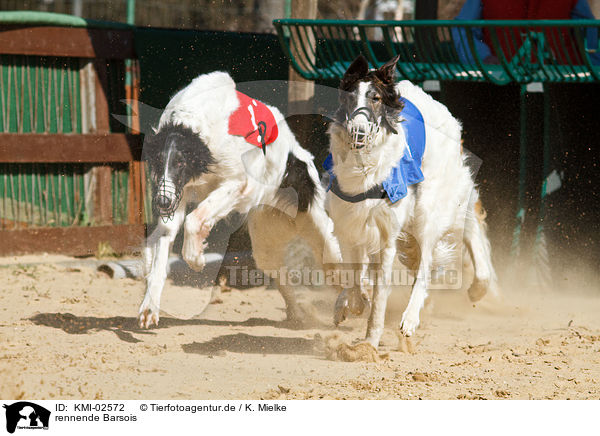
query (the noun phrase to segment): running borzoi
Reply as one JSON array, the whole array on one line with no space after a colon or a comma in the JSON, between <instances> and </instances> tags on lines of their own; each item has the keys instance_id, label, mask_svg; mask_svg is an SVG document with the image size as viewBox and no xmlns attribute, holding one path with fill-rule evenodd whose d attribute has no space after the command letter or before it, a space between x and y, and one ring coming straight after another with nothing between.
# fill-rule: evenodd
<instances>
[{"instance_id":1,"label":"running borzoi","mask_svg":"<svg viewBox=\"0 0 600 436\"><path fill-rule=\"evenodd\" d=\"M139 311L139 325L146 328L159 322L160 299L167 273L167 262L170 248L180 228L184 224L183 258L195 270L203 269L205 240L214 225L233 211L248 215L248 226L255 260L258 267L275 275L283 266L288 243L300 234L313 249L316 262L327 261L331 269L340 259L337 243L331 232L333 224L324 210L325 193L319 181L319 175L313 163L313 156L298 144L280 112L276 109L237 91L234 81L226 72L215 72L199 76L170 100L161 117L157 131L144 145L144 157L149 163L154 185L153 206L159 218L157 226L148 239L144 252L147 283L147 290ZM305 314L296 300L294 290L288 283L280 283L279 289L286 303L288 320L301 323ZM187 203L198 203L197 207L186 216Z\"/></svg>"},{"instance_id":2,"label":"running borzoi","mask_svg":"<svg viewBox=\"0 0 600 436\"><path fill-rule=\"evenodd\" d=\"M338 239L345 265L353 265L364 274L378 262L381 269L374 284L372 301L360 281L340 294L336 303L334 319L336 323L343 321L350 312L360 314L367 307L372 306L365 340L376 348L383 332L386 303L391 290L392 265L397 254L402 255L402 245L412 237L419 246L415 283L400 325L403 336L412 336L420 321L420 311L424 304L430 284L432 266L445 263L460 248L450 242L463 240L470 253L475 271L475 278L468 292L472 301L482 298L488 290L494 290L496 278L490 257L490 245L485 233L485 224L477 213L478 193L461 149L461 126L445 107L408 81L394 82L397 57L376 70L370 70L366 59L360 56L350 65L340 83L340 106L329 129L331 155L326 162L332 178L327 199L329 213L334 222L334 233Z\"/></svg>"}]
</instances>

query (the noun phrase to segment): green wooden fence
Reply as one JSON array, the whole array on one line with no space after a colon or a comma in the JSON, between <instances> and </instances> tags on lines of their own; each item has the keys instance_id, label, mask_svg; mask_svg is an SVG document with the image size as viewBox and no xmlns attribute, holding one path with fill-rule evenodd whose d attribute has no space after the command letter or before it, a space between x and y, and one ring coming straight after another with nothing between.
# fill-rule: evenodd
<instances>
[{"instance_id":1,"label":"green wooden fence","mask_svg":"<svg viewBox=\"0 0 600 436\"><path fill-rule=\"evenodd\" d=\"M147 224L152 222L147 181L140 159L144 133L156 124L158 115L171 96L199 74L220 70L229 71L237 82L270 79L286 80L288 66L275 35L138 28L123 24L92 21L66 15L34 12L0 12L0 255L42 251L56 251L74 254L89 254L95 251L99 242L109 242L116 251L134 251L140 248ZM137 100L157 109L148 113L138 111ZM124 125L112 114L125 115L128 119ZM124 103L125 99L131 102L131 110ZM127 74L134 79L126 83Z\"/></svg>"}]
</instances>

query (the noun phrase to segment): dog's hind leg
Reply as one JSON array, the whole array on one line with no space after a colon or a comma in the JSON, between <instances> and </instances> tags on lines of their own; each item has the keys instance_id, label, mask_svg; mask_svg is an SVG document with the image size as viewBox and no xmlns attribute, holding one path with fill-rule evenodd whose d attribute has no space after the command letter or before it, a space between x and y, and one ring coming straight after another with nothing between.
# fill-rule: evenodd
<instances>
[{"instance_id":1,"label":"dog's hind leg","mask_svg":"<svg viewBox=\"0 0 600 436\"><path fill-rule=\"evenodd\" d=\"M304 285L298 277L292 277L292 272L287 271L286 261L291 241L299 236L307 236L304 217L292 218L278 209L268 206L263 206L250 212L248 218L248 227L252 245L253 255L258 267L277 282L279 290L285 302L287 319L294 327L309 326L321 324L313 314L309 304L304 304L298 297L298 288ZM318 264L321 259L316 259ZM299 226L302 231L298 231ZM311 241L307 241L311 246Z\"/></svg>"},{"instance_id":2,"label":"dog's hind leg","mask_svg":"<svg viewBox=\"0 0 600 436\"><path fill-rule=\"evenodd\" d=\"M279 275L284 272L286 252L288 244L296 235L293 220L288 216L276 209L268 206L262 206L251 211L248 216L248 229L251 240L253 256L258 267L267 275L277 282L279 290L286 305L287 320L294 322L301 322L302 312L296 299L294 289L288 286L285 280L280 280Z\"/></svg>"},{"instance_id":3,"label":"dog's hind leg","mask_svg":"<svg viewBox=\"0 0 600 436\"><path fill-rule=\"evenodd\" d=\"M480 200L475 195L470 204L466 217L463 238L471 256L475 272L473 282L469 288L468 293L470 300L474 302L479 300L484 297L489 290L496 296L496 277L491 258L491 250L489 241L486 235L485 216Z\"/></svg>"},{"instance_id":4,"label":"dog's hind leg","mask_svg":"<svg viewBox=\"0 0 600 436\"><path fill-rule=\"evenodd\" d=\"M144 252L144 263L146 270L146 293L142 303L139 309L139 324L141 328L147 328L152 324L158 325L159 317L160 298L163 290L167 275L168 258L171 246L183 222L185 214L186 201L182 200L172 219L165 222L160 218L156 228L149 237Z\"/></svg>"},{"instance_id":5,"label":"dog's hind leg","mask_svg":"<svg viewBox=\"0 0 600 436\"><path fill-rule=\"evenodd\" d=\"M296 218L296 225L297 231L302 238L306 240L313 250L315 259L319 266L323 266L326 270L335 269L342 259L338 242L333 235L333 223L323 208L314 204L305 212L299 212Z\"/></svg>"}]
</instances>

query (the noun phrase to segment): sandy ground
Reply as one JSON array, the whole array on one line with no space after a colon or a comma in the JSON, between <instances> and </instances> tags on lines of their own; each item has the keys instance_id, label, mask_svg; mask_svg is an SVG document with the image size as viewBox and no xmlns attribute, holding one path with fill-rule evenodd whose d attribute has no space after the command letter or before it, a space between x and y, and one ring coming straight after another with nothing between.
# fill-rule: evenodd
<instances>
[{"instance_id":1,"label":"sandy ground","mask_svg":"<svg viewBox=\"0 0 600 436\"><path fill-rule=\"evenodd\" d=\"M135 316L144 291L143 282L130 279L115 280L90 268L66 266L51 262L65 262L63 257L1 259L0 265L0 374L4 375L0 390L1 399L246 399L600 399L600 290L587 295L570 291L537 293L518 289L504 290L502 301L483 300L474 307L463 292L439 291L422 314L422 324L413 340L414 354L398 351L398 340L394 331L403 310L403 293L395 292L380 352L390 355L377 363L329 361L323 348L323 340L335 335L348 342L363 336L366 319L348 320L341 329L294 330L284 322L284 303L277 291L260 288L219 292L209 288L200 290L168 284L163 295L163 312L159 327L148 330L137 329ZM313 293L326 318L330 318L329 302L320 293ZM22 265L33 261L46 263L33 266Z\"/></svg>"}]
</instances>

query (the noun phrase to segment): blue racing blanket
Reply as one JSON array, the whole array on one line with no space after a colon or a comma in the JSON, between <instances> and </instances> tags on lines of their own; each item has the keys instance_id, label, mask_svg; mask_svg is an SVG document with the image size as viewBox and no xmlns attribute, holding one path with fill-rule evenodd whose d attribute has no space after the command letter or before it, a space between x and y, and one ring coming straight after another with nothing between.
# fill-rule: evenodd
<instances>
[{"instance_id":1,"label":"blue racing blanket","mask_svg":"<svg viewBox=\"0 0 600 436\"><path fill-rule=\"evenodd\" d=\"M408 147L405 151L403 156L396 166L392 170L390 174L382 184L383 189L392 203L394 203L406 196L408 186L421 182L424 178L421 168L422 159L425 149L426 137L424 121L422 114L416 106L406 98L401 98L404 104L401 115L405 120L400 123L406 136ZM329 190L334 182L335 176L333 169L333 164L332 155L329 154L323 164L323 168L330 174L330 183ZM374 198L359 195L354 197L342 196L335 192L342 198L348 201L347 198L357 198L357 202L366 198Z\"/></svg>"}]
</instances>

